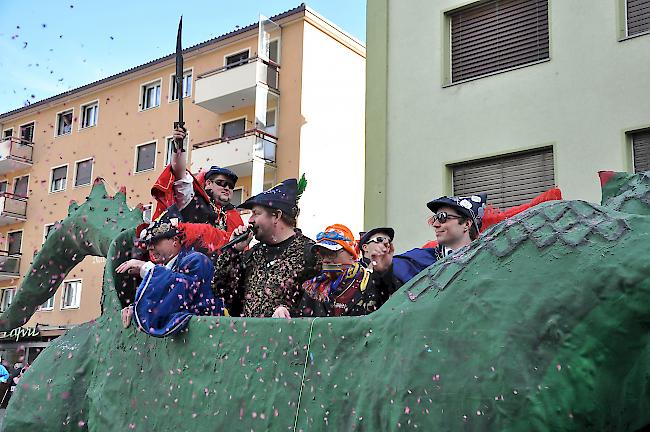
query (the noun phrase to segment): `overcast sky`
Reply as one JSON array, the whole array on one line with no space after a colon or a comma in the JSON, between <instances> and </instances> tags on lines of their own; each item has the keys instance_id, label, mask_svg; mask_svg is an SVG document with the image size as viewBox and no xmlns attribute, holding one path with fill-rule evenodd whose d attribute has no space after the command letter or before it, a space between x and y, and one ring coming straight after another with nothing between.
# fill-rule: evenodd
<instances>
[{"instance_id":1,"label":"overcast sky","mask_svg":"<svg viewBox=\"0 0 650 432\"><path fill-rule=\"evenodd\" d=\"M102 0L89 1L73 0L0 0L0 15L4 24L0 27L0 66L4 80L0 88L0 114L103 78L174 52L178 18L183 14L183 47L190 46L258 21L259 14L271 16L299 6L300 1L270 0L203 1L197 0L170 0L117 2ZM365 0L314 0L305 3L317 12L365 43Z\"/></svg>"}]
</instances>

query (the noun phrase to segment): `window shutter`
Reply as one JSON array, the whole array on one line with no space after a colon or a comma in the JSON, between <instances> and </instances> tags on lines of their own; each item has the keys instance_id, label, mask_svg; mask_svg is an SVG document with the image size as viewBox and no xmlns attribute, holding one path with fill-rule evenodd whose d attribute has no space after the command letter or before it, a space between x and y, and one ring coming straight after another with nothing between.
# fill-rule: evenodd
<instances>
[{"instance_id":1,"label":"window shutter","mask_svg":"<svg viewBox=\"0 0 650 432\"><path fill-rule=\"evenodd\" d=\"M453 166L453 191L454 195L464 196L484 192L488 193L488 203L502 210L528 202L537 195L555 186L553 152L551 147L531 152L521 153L467 163Z\"/></svg>"},{"instance_id":2,"label":"window shutter","mask_svg":"<svg viewBox=\"0 0 650 432\"><path fill-rule=\"evenodd\" d=\"M627 32L628 36L632 36L638 34L650 31L650 0L627 0Z\"/></svg>"},{"instance_id":3,"label":"window shutter","mask_svg":"<svg viewBox=\"0 0 650 432\"><path fill-rule=\"evenodd\" d=\"M633 153L634 161L634 168L635 172L650 171L650 130L639 132L632 134Z\"/></svg>"},{"instance_id":4,"label":"window shutter","mask_svg":"<svg viewBox=\"0 0 650 432\"><path fill-rule=\"evenodd\" d=\"M455 82L476 77L549 58L548 0L493 0L451 12L449 16L451 24L451 54L452 82Z\"/></svg>"}]
</instances>

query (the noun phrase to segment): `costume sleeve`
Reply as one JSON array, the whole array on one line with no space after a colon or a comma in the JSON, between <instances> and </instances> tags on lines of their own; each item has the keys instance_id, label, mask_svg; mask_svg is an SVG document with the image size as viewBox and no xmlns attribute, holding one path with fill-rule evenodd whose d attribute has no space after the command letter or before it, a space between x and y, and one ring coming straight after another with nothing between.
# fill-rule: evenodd
<instances>
[{"instance_id":1,"label":"costume sleeve","mask_svg":"<svg viewBox=\"0 0 650 432\"><path fill-rule=\"evenodd\" d=\"M5 383L9 380L10 375L6 368L5 367L0 365L0 382Z\"/></svg>"},{"instance_id":2,"label":"costume sleeve","mask_svg":"<svg viewBox=\"0 0 650 432\"><path fill-rule=\"evenodd\" d=\"M230 237L230 233L217 228L211 225L207 224L180 222L178 225L179 230L183 232L184 236L184 243L187 245L192 245L197 244L205 248L211 253L215 252L220 248L227 243Z\"/></svg>"},{"instance_id":3,"label":"costume sleeve","mask_svg":"<svg viewBox=\"0 0 650 432\"><path fill-rule=\"evenodd\" d=\"M134 308L134 314L137 325L144 332L157 337L164 337L175 333L186 327L192 315L218 315L222 313L222 305L216 302L210 288L210 284L214 271L213 265L205 255L198 253L191 253L183 258L178 267L178 271L174 271L164 266L157 265L147 272L137 292Z\"/></svg>"},{"instance_id":4,"label":"costume sleeve","mask_svg":"<svg viewBox=\"0 0 650 432\"><path fill-rule=\"evenodd\" d=\"M179 210L183 210L191 201L195 194L193 185L194 179L187 171L183 178L174 181L173 186L174 195L175 201Z\"/></svg>"},{"instance_id":5,"label":"costume sleeve","mask_svg":"<svg viewBox=\"0 0 650 432\"><path fill-rule=\"evenodd\" d=\"M244 278L243 253L236 252L228 250L218 256L215 263L215 271L212 286L215 296L223 298L231 316L240 316L242 312L242 307L244 292L241 282Z\"/></svg>"},{"instance_id":6,"label":"costume sleeve","mask_svg":"<svg viewBox=\"0 0 650 432\"><path fill-rule=\"evenodd\" d=\"M387 270L383 272L373 271L369 282L374 286L377 294L378 307L382 305L387 299L403 285L394 275L392 263Z\"/></svg>"}]
</instances>

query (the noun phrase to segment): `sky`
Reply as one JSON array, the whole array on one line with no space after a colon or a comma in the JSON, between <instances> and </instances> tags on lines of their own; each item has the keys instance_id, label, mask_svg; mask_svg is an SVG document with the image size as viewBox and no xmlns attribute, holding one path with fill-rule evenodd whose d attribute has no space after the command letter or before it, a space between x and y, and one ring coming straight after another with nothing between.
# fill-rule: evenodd
<instances>
[{"instance_id":1,"label":"sky","mask_svg":"<svg viewBox=\"0 0 650 432\"><path fill-rule=\"evenodd\" d=\"M102 0L0 0L0 15L4 24L0 27L0 69L4 78L0 90L0 114L109 76L174 52L179 17L183 14L183 46L188 47L258 21L259 15L272 16L298 6L302 1L268 0L205 1L195 0L133 0L129 2L117 2ZM358 39L365 43L365 16L366 0L314 0L305 2L308 6Z\"/></svg>"}]
</instances>

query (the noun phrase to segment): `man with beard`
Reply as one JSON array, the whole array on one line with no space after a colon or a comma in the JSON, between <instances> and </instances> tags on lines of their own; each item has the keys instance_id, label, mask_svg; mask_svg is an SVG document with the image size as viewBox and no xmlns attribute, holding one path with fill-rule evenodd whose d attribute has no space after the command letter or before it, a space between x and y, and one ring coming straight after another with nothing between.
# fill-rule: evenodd
<instances>
[{"instance_id":1,"label":"man with beard","mask_svg":"<svg viewBox=\"0 0 650 432\"><path fill-rule=\"evenodd\" d=\"M264 317L271 317L278 306L288 310L296 306L302 295L301 284L320 272L320 260L312 253L311 248L314 242L302 234L296 227L296 221L299 211L297 203L306 183L303 176L300 189L296 179L288 179L271 189L250 198L239 207L252 210L248 228L242 225L233 232L230 240L251 230L247 238L221 254L216 259L213 287L217 296L224 298L231 316ZM248 250L245 250L253 236L260 242Z\"/></svg>"},{"instance_id":2,"label":"man with beard","mask_svg":"<svg viewBox=\"0 0 650 432\"><path fill-rule=\"evenodd\" d=\"M243 224L240 214L230 202L238 177L233 171L223 167L213 166L207 171L202 171L195 177L187 170L185 150L178 144L173 153L171 164L165 168L150 191L156 200L156 209L153 215L154 220L168 208L174 204L182 216L182 221L177 228L184 234L184 244L189 245L200 243L209 252L213 252L226 243L233 230ZM182 128L176 128L173 134L175 142L181 144L185 138L186 134Z\"/></svg>"}]
</instances>

